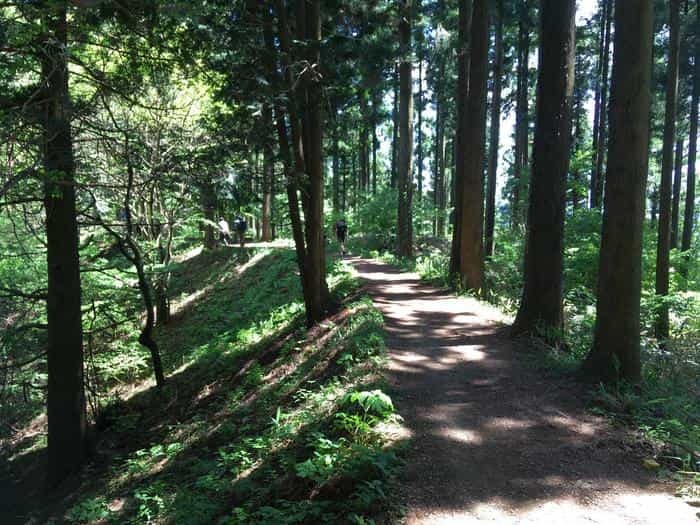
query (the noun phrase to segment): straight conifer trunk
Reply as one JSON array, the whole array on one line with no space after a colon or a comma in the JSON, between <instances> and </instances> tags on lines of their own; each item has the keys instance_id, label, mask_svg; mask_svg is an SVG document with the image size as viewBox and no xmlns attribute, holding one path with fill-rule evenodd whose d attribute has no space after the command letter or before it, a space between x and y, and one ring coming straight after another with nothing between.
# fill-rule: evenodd
<instances>
[{"instance_id":1,"label":"straight conifer trunk","mask_svg":"<svg viewBox=\"0 0 700 525\"><path fill-rule=\"evenodd\" d=\"M594 379L609 382L620 378L636 383L641 379L640 350L640 316L642 236L645 202L645 190L648 166L648 155L652 37L652 0L625 0L616 2L615 13L616 26L611 92L610 117L610 135L604 213L600 256L596 321L593 345L583 367L585 373Z\"/></svg>"},{"instance_id":2,"label":"straight conifer trunk","mask_svg":"<svg viewBox=\"0 0 700 525\"><path fill-rule=\"evenodd\" d=\"M678 248L679 213L682 176L683 160L683 139L679 138L676 142L674 158L674 168L672 194L671 223L671 232L670 247L673 249Z\"/></svg>"},{"instance_id":3,"label":"straight conifer trunk","mask_svg":"<svg viewBox=\"0 0 700 525\"><path fill-rule=\"evenodd\" d=\"M412 210L413 179L411 174L413 141L412 120L413 99L412 92L411 31L411 23L412 11L411 0L400 0L399 26L401 53L401 60L399 70L400 83L399 96L399 139L398 162L398 207L397 250L398 255L404 257L411 257L413 253Z\"/></svg>"},{"instance_id":4,"label":"straight conifer trunk","mask_svg":"<svg viewBox=\"0 0 700 525\"><path fill-rule=\"evenodd\" d=\"M392 125L392 144L391 171L390 186L397 189L398 171L399 127L399 66L397 63L394 67L393 78L393 92Z\"/></svg>"},{"instance_id":5,"label":"straight conifer trunk","mask_svg":"<svg viewBox=\"0 0 700 525\"><path fill-rule=\"evenodd\" d=\"M457 105L457 120L455 137L453 143L453 155L454 165L452 183L452 199L454 206L454 213L451 219L453 223L453 237L451 247L450 274L455 275L460 272L461 262L461 208L465 167L463 143L465 139L466 124L467 99L469 83L469 58L470 32L472 13L470 0L459 0L459 35L457 65L458 73L457 92L455 98Z\"/></svg>"},{"instance_id":6,"label":"straight conifer trunk","mask_svg":"<svg viewBox=\"0 0 700 525\"><path fill-rule=\"evenodd\" d=\"M493 89L491 111L491 118L489 148L489 159L487 183L486 212L485 253L487 257L492 257L494 250L495 211L496 199L496 183L498 164L501 106L502 73L503 65L503 44L502 40L503 26L503 0L496 0L496 4L494 24L495 28L495 58L493 72Z\"/></svg>"},{"instance_id":7,"label":"straight conifer trunk","mask_svg":"<svg viewBox=\"0 0 700 525\"><path fill-rule=\"evenodd\" d=\"M272 196L274 173L274 151L273 146L269 138L266 138L263 153L263 160L264 164L263 168L262 209L262 242L268 242L272 241L272 208L273 194ZM272 115L272 111L270 105L266 103L263 106L262 114L266 129L273 130Z\"/></svg>"},{"instance_id":8,"label":"straight conifer trunk","mask_svg":"<svg viewBox=\"0 0 700 525\"><path fill-rule=\"evenodd\" d=\"M534 144L524 268L524 288L520 306L513 328L513 334L539 334L542 329L546 337L557 341L563 322L562 302L563 274L563 243L566 184L570 157L571 115L574 75L575 35L575 0L542 0L540 4L540 61L538 81L537 112Z\"/></svg>"},{"instance_id":9,"label":"straight conifer trunk","mask_svg":"<svg viewBox=\"0 0 700 525\"><path fill-rule=\"evenodd\" d=\"M530 32L530 26L528 0L520 0L518 7L518 53L516 100L516 114L513 175L514 177L511 207L511 228L517 228L523 223L523 209L522 200L524 191L526 187L526 174L528 166L528 150L529 104L528 100L529 78Z\"/></svg>"},{"instance_id":10,"label":"straight conifer trunk","mask_svg":"<svg viewBox=\"0 0 700 525\"><path fill-rule=\"evenodd\" d=\"M612 35L612 8L613 0L604 0L602 13L601 28L601 36L599 60L599 66L594 114L593 145L593 163L591 175L591 208L599 208L602 203L604 184L603 172L604 168L605 146L607 134L607 104L610 48Z\"/></svg>"},{"instance_id":11,"label":"straight conifer trunk","mask_svg":"<svg viewBox=\"0 0 700 525\"><path fill-rule=\"evenodd\" d=\"M462 286L468 290L481 291L483 286L483 211L484 183L483 176L485 145L485 124L488 70L488 13L487 0L474 0L471 28L471 41L469 75L469 85L465 118L465 132L461 146L463 150L464 170L460 208L460 262L459 273Z\"/></svg>"},{"instance_id":12,"label":"straight conifer trunk","mask_svg":"<svg viewBox=\"0 0 700 525\"><path fill-rule=\"evenodd\" d=\"M669 287L669 265L671 238L672 175L673 165L673 151L675 142L676 114L679 68L679 49L680 39L679 22L680 0L670 0L669 7L670 35L668 64L666 80L666 95L660 193L657 247L656 280L655 292L660 301L668 295ZM657 313L655 323L655 336L660 340L666 340L669 335L669 320L668 307L660 303Z\"/></svg>"},{"instance_id":13,"label":"straight conifer trunk","mask_svg":"<svg viewBox=\"0 0 700 525\"><path fill-rule=\"evenodd\" d=\"M697 38L694 53L694 64L690 120L690 131L688 153L688 169L686 185L687 184L682 238L681 243L681 250L685 252L691 249L692 236L695 208L695 191L696 177L695 173L697 150L698 126L698 107L700 96L700 38ZM700 35L700 0L696 3L696 16L695 27L696 35ZM687 263L682 264L682 271L687 275Z\"/></svg>"},{"instance_id":14,"label":"straight conifer trunk","mask_svg":"<svg viewBox=\"0 0 700 525\"><path fill-rule=\"evenodd\" d=\"M83 359L78 229L76 216L75 169L70 119L69 78L66 49L68 29L65 2L57 2L46 8L45 25L48 37L44 43L41 71L44 88L43 121L44 170L46 174L45 195L48 282L47 307L48 337L47 359L48 373L47 411L48 419L48 485L53 488L83 465L86 449L86 411L83 378Z\"/></svg>"}]
</instances>

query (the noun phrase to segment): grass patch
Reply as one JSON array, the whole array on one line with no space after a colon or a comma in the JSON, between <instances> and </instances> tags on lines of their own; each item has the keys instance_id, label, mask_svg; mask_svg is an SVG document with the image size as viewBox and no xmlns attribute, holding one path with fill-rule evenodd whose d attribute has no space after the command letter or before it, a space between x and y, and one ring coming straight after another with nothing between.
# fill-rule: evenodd
<instances>
[{"instance_id":1,"label":"grass patch","mask_svg":"<svg viewBox=\"0 0 700 525\"><path fill-rule=\"evenodd\" d=\"M72 523L184 523L191 524L230 523L272 524L321 523L384 523L397 514L391 497L394 477L399 467L398 444L390 440L386 429L400 422L379 372L385 358L383 318L367 298L356 299L310 332L305 329L294 254L286 249L252 255L249 261L233 265L222 255L211 255L217 272L203 273L199 289L187 281L198 270L184 262L172 289L184 306L158 336L171 373L163 395L148 389L110 405L102 415L97 457L80 487L65 496L54 507L35 513L38 520L54 517ZM329 282L338 300L357 289L357 283L347 266L334 260L329 267Z\"/></svg>"}]
</instances>

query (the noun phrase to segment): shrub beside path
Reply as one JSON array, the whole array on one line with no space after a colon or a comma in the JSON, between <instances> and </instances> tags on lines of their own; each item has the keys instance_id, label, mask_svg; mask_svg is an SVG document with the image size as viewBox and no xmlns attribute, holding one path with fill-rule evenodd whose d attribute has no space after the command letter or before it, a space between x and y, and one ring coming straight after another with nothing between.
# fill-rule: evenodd
<instances>
[{"instance_id":1,"label":"shrub beside path","mask_svg":"<svg viewBox=\"0 0 700 525\"><path fill-rule=\"evenodd\" d=\"M374 301L385 317L389 363L386 373L396 407L405 419L405 431L410 443L401 484L407 524L510 524L699 525L698 510L672 494L673 486L660 482L641 465L647 449L634 435L586 412L586 387L569 379L545 378L541 372L524 363L516 343L508 339L504 318L493 308L474 299L455 296L421 282L418 276L373 260L350 258Z\"/></svg>"}]
</instances>

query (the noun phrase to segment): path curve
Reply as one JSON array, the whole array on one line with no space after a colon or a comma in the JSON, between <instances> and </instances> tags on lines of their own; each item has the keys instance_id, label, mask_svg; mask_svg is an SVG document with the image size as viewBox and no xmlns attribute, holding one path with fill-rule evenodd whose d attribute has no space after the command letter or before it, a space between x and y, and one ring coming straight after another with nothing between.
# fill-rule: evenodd
<instances>
[{"instance_id":1,"label":"path curve","mask_svg":"<svg viewBox=\"0 0 700 525\"><path fill-rule=\"evenodd\" d=\"M547 378L520 360L514 343L508 339L502 317L496 310L471 298L460 298L422 283L417 275L400 271L380 262L357 258L349 258L385 319L390 360L387 371L393 397L411 439L402 485L407 524L513 524L619 525L700 525L696 509L669 494L670 487L659 483L641 467L640 445L629 435L585 411L584 387L571 381Z\"/></svg>"}]
</instances>

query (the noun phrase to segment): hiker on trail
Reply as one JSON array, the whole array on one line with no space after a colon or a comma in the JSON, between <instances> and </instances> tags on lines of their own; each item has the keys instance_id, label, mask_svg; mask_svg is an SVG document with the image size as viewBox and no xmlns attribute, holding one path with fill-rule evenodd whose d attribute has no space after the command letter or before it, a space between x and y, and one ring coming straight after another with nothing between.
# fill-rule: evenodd
<instances>
[{"instance_id":1,"label":"hiker on trail","mask_svg":"<svg viewBox=\"0 0 700 525\"><path fill-rule=\"evenodd\" d=\"M220 243L227 246L229 245L230 238L230 230L229 225L225 218L221 217L218 223L219 231L219 235Z\"/></svg>"},{"instance_id":2,"label":"hiker on trail","mask_svg":"<svg viewBox=\"0 0 700 525\"><path fill-rule=\"evenodd\" d=\"M238 236L241 249L244 246L245 239L245 235L247 228L247 223L244 217L239 214L234 220L234 228Z\"/></svg>"},{"instance_id":3,"label":"hiker on trail","mask_svg":"<svg viewBox=\"0 0 700 525\"><path fill-rule=\"evenodd\" d=\"M347 227L344 217L335 222L334 228L335 232L340 248L340 254L341 256L345 255L345 243L347 232Z\"/></svg>"}]
</instances>

